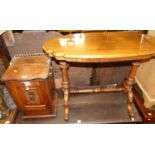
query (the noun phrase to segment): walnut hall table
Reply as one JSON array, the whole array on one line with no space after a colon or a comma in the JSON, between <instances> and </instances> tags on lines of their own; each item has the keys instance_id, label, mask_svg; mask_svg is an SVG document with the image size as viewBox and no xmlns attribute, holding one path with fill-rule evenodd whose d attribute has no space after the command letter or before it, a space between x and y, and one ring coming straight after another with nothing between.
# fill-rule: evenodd
<instances>
[{"instance_id":1,"label":"walnut hall table","mask_svg":"<svg viewBox=\"0 0 155 155\"><path fill-rule=\"evenodd\" d=\"M51 57L53 57L60 62L60 67L62 71L62 87L64 94L64 119L67 120L69 119L69 93L85 93L108 92L119 92L123 91L126 92L127 96L128 109L129 115L131 120L134 121L134 113L132 109L133 98L133 94L132 90L134 83L136 72L138 68L142 62L150 60L155 53L155 38L148 35L141 34L137 32L92 32L88 33L80 33L55 37L57 38L47 40L43 46L44 51ZM68 74L69 66L69 62L80 63L103 63L120 62L123 61L131 61L131 68L127 78L122 84L115 87L107 88L98 87L94 88L94 87L87 89L88 88L80 89L76 89L70 88L70 83Z\"/></svg>"}]
</instances>

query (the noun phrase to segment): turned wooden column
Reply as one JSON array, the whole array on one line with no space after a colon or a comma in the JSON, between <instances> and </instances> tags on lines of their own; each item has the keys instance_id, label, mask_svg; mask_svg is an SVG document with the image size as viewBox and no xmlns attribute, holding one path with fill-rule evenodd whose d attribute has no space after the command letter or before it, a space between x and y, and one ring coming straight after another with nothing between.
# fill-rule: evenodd
<instances>
[{"instance_id":1,"label":"turned wooden column","mask_svg":"<svg viewBox=\"0 0 155 155\"><path fill-rule=\"evenodd\" d=\"M132 89L135 81L136 72L141 63L139 62L132 62L132 64L127 80L125 82L125 88L127 93L128 101L128 110L130 117L131 120L134 121L134 113L132 109L133 99L133 93Z\"/></svg>"},{"instance_id":2,"label":"turned wooden column","mask_svg":"<svg viewBox=\"0 0 155 155\"><path fill-rule=\"evenodd\" d=\"M147 35L143 35L138 32L103 32L94 32L92 33L85 33L74 35L72 34L63 36L59 36L53 39L47 40L43 46L43 50L51 57L60 62L63 76L62 81L62 87L64 92L65 112L65 120L69 119L68 118L69 108L68 101L69 97L69 93L90 93L118 91L124 91L127 93L128 101L128 109L130 116L131 120L134 120L134 114L132 110L133 94L132 90L134 83L137 69L142 61L150 59L155 55L155 38L151 37ZM91 88L78 89L73 89L69 88L68 67L67 62L78 63L82 63L93 64L92 67L98 67L99 64L104 63L127 62L132 62L131 70L126 81L124 81L124 88L121 87L117 84L109 86L105 86L105 88L100 87L98 88L94 88L95 86ZM92 72L92 76L90 85L95 84L94 82L96 77L94 69ZM120 71L115 73L120 74Z\"/></svg>"},{"instance_id":3,"label":"turned wooden column","mask_svg":"<svg viewBox=\"0 0 155 155\"><path fill-rule=\"evenodd\" d=\"M60 62L60 67L62 71L62 89L64 93L64 119L67 121L69 118L69 100L68 102L69 98L70 86L69 78L68 74L69 66L66 62Z\"/></svg>"}]
</instances>

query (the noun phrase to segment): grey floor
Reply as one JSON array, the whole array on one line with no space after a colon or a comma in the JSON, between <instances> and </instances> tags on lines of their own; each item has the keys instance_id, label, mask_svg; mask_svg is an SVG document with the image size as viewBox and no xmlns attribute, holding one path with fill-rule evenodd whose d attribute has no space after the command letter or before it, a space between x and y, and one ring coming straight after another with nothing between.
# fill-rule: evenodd
<instances>
[{"instance_id":1,"label":"grey floor","mask_svg":"<svg viewBox=\"0 0 155 155\"><path fill-rule=\"evenodd\" d=\"M63 97L61 92L59 90L59 96L57 108L57 115L55 118L35 119L21 119L21 114L19 113L15 123L19 124L23 123L26 124L51 124L76 123L86 123L84 124L93 123L139 123L142 121L141 118L134 105L133 106L134 111L135 115L135 122L130 121L127 109L127 102L126 95L123 93L110 93L104 94L106 93L92 94L81 94L71 95L70 100L70 118L68 122L64 122L63 103Z\"/></svg>"},{"instance_id":2,"label":"grey floor","mask_svg":"<svg viewBox=\"0 0 155 155\"><path fill-rule=\"evenodd\" d=\"M60 33L53 31L46 32L44 31L25 31L22 33L14 33L15 38L16 42L15 42L14 46L10 47L8 47L11 57L12 57L17 54L32 53L37 53L35 52L39 53L42 52L42 48L43 44L46 40L50 38L54 38L56 36L61 35Z\"/></svg>"}]
</instances>

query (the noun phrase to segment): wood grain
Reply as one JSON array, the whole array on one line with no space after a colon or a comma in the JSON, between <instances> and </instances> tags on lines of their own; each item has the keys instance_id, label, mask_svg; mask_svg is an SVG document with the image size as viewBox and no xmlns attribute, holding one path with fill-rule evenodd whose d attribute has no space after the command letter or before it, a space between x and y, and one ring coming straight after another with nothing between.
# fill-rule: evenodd
<instances>
[{"instance_id":1,"label":"wood grain","mask_svg":"<svg viewBox=\"0 0 155 155\"><path fill-rule=\"evenodd\" d=\"M110 63L115 62L119 62L132 61L132 65L127 79L124 83L124 89L120 89L123 90L127 93L128 103L128 110L131 121L135 121L134 117L134 113L132 108L133 100L133 94L132 90L134 83L137 69L141 63L145 60L150 60L154 56L155 52L155 38L136 32L96 32L92 33L81 33L62 36L49 40L44 44L43 49L49 56L53 57L60 62L62 70L63 83L62 88L64 92L64 108L65 114L64 119L67 120L69 119L69 102L68 104L69 96L69 92L77 93L84 92L86 93L91 92L95 92L114 91L114 89L106 88L108 89L98 89L100 88L86 90L86 89L77 90L73 89L73 91L69 91L69 86L68 69L62 66L64 63L67 67L69 62L88 63L97 63L95 64L108 62ZM96 79L96 77L92 80L93 84ZM118 91L118 87L115 91Z\"/></svg>"},{"instance_id":2,"label":"wood grain","mask_svg":"<svg viewBox=\"0 0 155 155\"><path fill-rule=\"evenodd\" d=\"M112 62L125 61L136 60L147 59L151 57L155 54L155 38L151 36L142 34L138 32L96 32L94 33L81 33L62 36L59 36L53 39L50 39L46 41L43 47L44 51L50 56L55 58L57 60L64 60L70 62L92 62L90 63L97 62Z\"/></svg>"},{"instance_id":3,"label":"wood grain","mask_svg":"<svg viewBox=\"0 0 155 155\"><path fill-rule=\"evenodd\" d=\"M52 117L56 116L56 111L57 97L55 89L54 78L54 76L52 70L52 66L50 66L49 59L45 56L46 55L42 56L38 55L40 56L34 56L18 57L20 58L14 60L5 73L2 78L5 82L5 83L17 106L22 113L23 114L23 118L35 118Z\"/></svg>"}]
</instances>

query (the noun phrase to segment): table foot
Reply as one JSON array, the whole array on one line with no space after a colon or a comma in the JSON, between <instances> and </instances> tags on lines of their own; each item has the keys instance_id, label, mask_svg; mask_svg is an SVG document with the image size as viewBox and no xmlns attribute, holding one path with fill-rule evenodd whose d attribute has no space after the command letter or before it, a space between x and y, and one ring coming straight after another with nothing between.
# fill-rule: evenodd
<instances>
[{"instance_id":1,"label":"table foot","mask_svg":"<svg viewBox=\"0 0 155 155\"><path fill-rule=\"evenodd\" d=\"M131 117L129 118L134 117L134 113L132 107L131 109L131 104L128 104L128 111L130 116Z\"/></svg>"},{"instance_id":2,"label":"table foot","mask_svg":"<svg viewBox=\"0 0 155 155\"><path fill-rule=\"evenodd\" d=\"M135 122L135 118L134 117L130 117L130 120L133 122Z\"/></svg>"},{"instance_id":3,"label":"table foot","mask_svg":"<svg viewBox=\"0 0 155 155\"><path fill-rule=\"evenodd\" d=\"M134 115L133 109L132 108L132 104L134 103L128 103L128 110L129 116L132 122L133 121L135 120Z\"/></svg>"}]
</instances>

